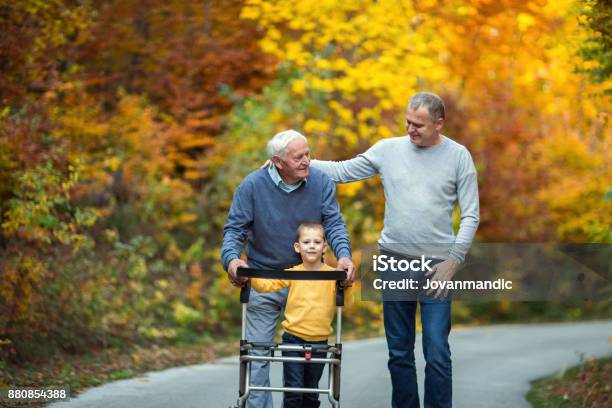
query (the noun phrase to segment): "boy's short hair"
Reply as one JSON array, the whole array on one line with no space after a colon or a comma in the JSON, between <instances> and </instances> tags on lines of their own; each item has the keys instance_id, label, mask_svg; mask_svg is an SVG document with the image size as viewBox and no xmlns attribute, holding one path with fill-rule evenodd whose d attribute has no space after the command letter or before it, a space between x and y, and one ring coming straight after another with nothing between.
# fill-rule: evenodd
<instances>
[{"instance_id":1,"label":"boy's short hair","mask_svg":"<svg viewBox=\"0 0 612 408\"><path fill-rule=\"evenodd\" d=\"M296 235L295 242L299 242L300 235L303 229L309 228L314 229L319 229L321 230L324 241L326 241L325 232L323 225L320 222L316 221L305 221L307 222L303 222L298 226Z\"/></svg>"}]
</instances>

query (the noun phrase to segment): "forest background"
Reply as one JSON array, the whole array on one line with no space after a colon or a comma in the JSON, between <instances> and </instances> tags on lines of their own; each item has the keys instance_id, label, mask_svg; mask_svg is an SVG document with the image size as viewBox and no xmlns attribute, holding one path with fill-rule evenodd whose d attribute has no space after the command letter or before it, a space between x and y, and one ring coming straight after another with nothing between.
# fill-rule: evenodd
<instances>
[{"instance_id":1,"label":"forest background","mask_svg":"<svg viewBox=\"0 0 612 408\"><path fill-rule=\"evenodd\" d=\"M381 138L405 134L403 109L411 93L426 89L443 95L448 111L445 134L470 148L478 169L481 204L480 242L612 242L611 138L608 126L612 88L612 14L607 1L540 0L298 1L172 0L114 1L58 0L0 0L0 365L2 369L54 356L128 347L168 346L234 335L240 319L237 291L228 283L218 258L222 231L234 190L243 177L265 161L265 143L275 132L292 127L307 135L316 158L342 160L362 152ZM457 304L453 321L461 323L610 317L610 303L499 302ZM384 204L379 179L338 186L338 198L359 260L361 247L375 242L382 227ZM355 330L380 327L380 304L358 301L348 312L347 321Z\"/></svg>"}]
</instances>

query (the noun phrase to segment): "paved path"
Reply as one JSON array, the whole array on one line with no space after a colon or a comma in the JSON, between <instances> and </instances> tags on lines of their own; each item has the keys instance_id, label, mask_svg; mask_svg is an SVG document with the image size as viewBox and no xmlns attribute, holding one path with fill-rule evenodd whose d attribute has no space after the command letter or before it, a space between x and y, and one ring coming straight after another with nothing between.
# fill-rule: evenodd
<instances>
[{"instance_id":1,"label":"paved path","mask_svg":"<svg viewBox=\"0 0 612 408\"><path fill-rule=\"evenodd\" d=\"M493 408L500 407L515 408L530 407L524 398L532 380L578 363L581 355L603 356L612 354L612 321L567 324L510 325L455 329L451 333L451 349L453 353L454 385L454 407ZM48 405L53 408L226 408L237 400L238 357L228 357L215 363L176 368L150 373L138 378L114 382L92 389L69 401ZM343 365L342 406L346 408L365 408L390 407L390 380L386 365L386 344L383 338L345 343ZM422 399L424 364L419 336L417 340L417 365ZM281 384L279 369L273 371L273 383ZM281 408L281 395L275 392L275 408Z\"/></svg>"}]
</instances>

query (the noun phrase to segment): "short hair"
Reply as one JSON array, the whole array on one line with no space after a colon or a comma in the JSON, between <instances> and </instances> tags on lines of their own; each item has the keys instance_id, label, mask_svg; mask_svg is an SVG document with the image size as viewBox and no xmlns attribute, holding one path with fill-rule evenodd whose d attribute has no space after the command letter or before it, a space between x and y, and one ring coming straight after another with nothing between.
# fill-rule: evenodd
<instances>
[{"instance_id":1,"label":"short hair","mask_svg":"<svg viewBox=\"0 0 612 408\"><path fill-rule=\"evenodd\" d=\"M278 133L271 138L267 144L267 149L268 157L271 158L274 156L284 157L286 150L287 146L292 142L299 139L304 140L306 143L307 141L306 137L300 133L292 129L290 129Z\"/></svg>"},{"instance_id":2,"label":"short hair","mask_svg":"<svg viewBox=\"0 0 612 408\"><path fill-rule=\"evenodd\" d=\"M419 92L412 96L409 102L409 106L411 110L417 111L422 105L426 108L431 118L434 122L440 119L445 119L445 107L442 98L437 95L433 93L427 92Z\"/></svg>"},{"instance_id":3,"label":"short hair","mask_svg":"<svg viewBox=\"0 0 612 408\"><path fill-rule=\"evenodd\" d=\"M307 222L303 222L298 226L296 235L295 242L299 242L299 239L301 234L304 229L319 229L322 233L322 234L324 241L326 241L325 232L325 230L323 226L320 222L316 221L305 221Z\"/></svg>"}]
</instances>

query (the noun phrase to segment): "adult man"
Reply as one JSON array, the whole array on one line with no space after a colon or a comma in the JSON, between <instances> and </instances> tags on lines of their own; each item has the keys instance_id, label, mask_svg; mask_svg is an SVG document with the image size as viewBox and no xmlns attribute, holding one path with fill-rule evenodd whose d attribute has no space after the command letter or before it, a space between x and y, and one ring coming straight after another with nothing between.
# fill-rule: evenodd
<instances>
[{"instance_id":1,"label":"adult man","mask_svg":"<svg viewBox=\"0 0 612 408\"><path fill-rule=\"evenodd\" d=\"M273 166L255 171L248 175L236 190L224 230L221 258L230 280L236 286L242 285L244 279L237 277L237 268L241 266L268 269L286 269L302 262L293 248L297 228L303 221L319 221L324 227L327 239L338 260L337 268L347 270L347 279L343 284L349 284L354 278L354 269L351 259L350 240L335 197L335 185L323 172L310 168L309 150L306 137L293 130L288 130L277 134L268 142L267 151ZM247 323L247 339L259 342L272 342L279 315L286 300L287 289L272 293L258 293L251 290ZM269 362L252 362L251 384L261 386L269 386ZM248 408L272 408L271 392L252 392L247 402ZM240 259L241 250L245 240L247 261Z\"/></svg>"},{"instance_id":2,"label":"adult man","mask_svg":"<svg viewBox=\"0 0 612 408\"><path fill-rule=\"evenodd\" d=\"M406 111L407 136L381 140L364 153L350 160L339 162L312 161L312 167L321 169L337 182L351 182L381 174L386 197L384 227L379 240L380 252L397 253L399 248L404 248L403 255L416 258L423 254L414 249L426 244L424 250L444 248L443 261L437 263L427 275L431 280L444 281L451 280L470 246L479 222L479 207L476 169L466 148L441 134L445 116L444 104L439 96L429 93L416 93L409 102ZM448 338L450 331L450 300L440 288L433 297L420 297L424 352L426 361L425 380L425 407L452 407L452 371ZM385 329L389 351L389 368L393 384L392 407L397 408L419 408L419 403L414 356L416 301L383 301ZM460 228L455 238L452 226L452 211L458 200L461 211Z\"/></svg>"}]
</instances>

